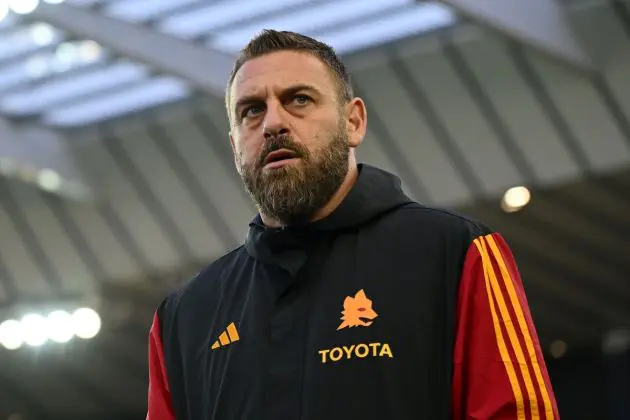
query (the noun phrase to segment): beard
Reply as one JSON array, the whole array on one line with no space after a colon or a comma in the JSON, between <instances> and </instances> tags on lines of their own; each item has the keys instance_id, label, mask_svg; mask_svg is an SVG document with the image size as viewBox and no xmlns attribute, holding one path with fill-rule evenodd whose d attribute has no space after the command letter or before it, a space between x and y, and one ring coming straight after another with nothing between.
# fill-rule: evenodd
<instances>
[{"instance_id":1,"label":"beard","mask_svg":"<svg viewBox=\"0 0 630 420\"><path fill-rule=\"evenodd\" d=\"M241 165L240 171L245 187L260 212L286 226L306 224L311 221L316 212L325 206L342 184L348 172L349 150L348 139L345 131L340 127L327 145L312 152L286 135L277 136L267 140L258 160L250 165ZM266 156L270 153L281 149L287 149L294 153L299 162L268 171L264 170Z\"/></svg>"}]
</instances>

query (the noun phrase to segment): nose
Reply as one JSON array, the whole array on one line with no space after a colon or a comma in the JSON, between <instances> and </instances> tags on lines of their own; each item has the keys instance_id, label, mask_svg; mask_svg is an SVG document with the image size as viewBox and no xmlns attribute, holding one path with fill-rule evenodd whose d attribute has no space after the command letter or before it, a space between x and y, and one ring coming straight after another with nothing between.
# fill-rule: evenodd
<instances>
[{"instance_id":1,"label":"nose","mask_svg":"<svg viewBox=\"0 0 630 420\"><path fill-rule=\"evenodd\" d=\"M276 107L269 106L265 115L265 118L263 126L263 130L264 138L267 139L277 136L281 135L285 135L289 133L289 130L286 123L285 123L282 115L282 111Z\"/></svg>"}]
</instances>

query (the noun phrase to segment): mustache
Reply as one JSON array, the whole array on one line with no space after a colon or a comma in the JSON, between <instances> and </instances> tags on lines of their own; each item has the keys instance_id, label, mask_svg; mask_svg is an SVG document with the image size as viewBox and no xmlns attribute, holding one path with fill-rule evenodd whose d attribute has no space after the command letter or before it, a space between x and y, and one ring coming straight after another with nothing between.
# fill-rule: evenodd
<instances>
[{"instance_id":1,"label":"mustache","mask_svg":"<svg viewBox=\"0 0 630 420\"><path fill-rule=\"evenodd\" d=\"M263 168L266 157L271 153L283 149L293 152L297 158L306 158L308 155L308 151L301 145L292 140L290 136L283 135L281 136L273 137L267 140L264 145L257 163L258 168Z\"/></svg>"}]
</instances>

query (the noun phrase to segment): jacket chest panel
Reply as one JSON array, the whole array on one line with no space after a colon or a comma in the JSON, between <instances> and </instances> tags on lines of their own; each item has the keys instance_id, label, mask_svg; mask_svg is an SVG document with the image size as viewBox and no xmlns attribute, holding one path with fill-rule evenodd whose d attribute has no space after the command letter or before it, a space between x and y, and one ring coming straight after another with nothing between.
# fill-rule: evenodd
<instances>
[{"instance_id":1,"label":"jacket chest panel","mask_svg":"<svg viewBox=\"0 0 630 420\"><path fill-rule=\"evenodd\" d=\"M247 290L247 297L238 304L224 304L207 323L207 330L187 352L205 372L204 394L222 396L211 403L218 413L227 413L235 409L234 400L242 402L241 409L267 406L269 418L299 418L297 413L312 413L317 418L329 415L328 407L347 405L350 418L368 410L375 411L388 407L382 414L387 417L396 412L395 406L402 411L407 404L417 403L417 387L431 370L443 363L425 346L428 336L438 349L442 340L439 331L445 328L445 319L436 306L443 289L444 280L438 269L418 258L411 262L400 252L380 252L379 257L365 260L356 247L348 246L352 239L346 237L343 249L334 247L278 298L272 285L286 273L273 270L251 280L251 284L238 286L241 292ZM348 389L352 389L352 395L380 395L382 399L367 402L350 396ZM363 401L361 406L352 407L351 401Z\"/></svg>"}]
</instances>

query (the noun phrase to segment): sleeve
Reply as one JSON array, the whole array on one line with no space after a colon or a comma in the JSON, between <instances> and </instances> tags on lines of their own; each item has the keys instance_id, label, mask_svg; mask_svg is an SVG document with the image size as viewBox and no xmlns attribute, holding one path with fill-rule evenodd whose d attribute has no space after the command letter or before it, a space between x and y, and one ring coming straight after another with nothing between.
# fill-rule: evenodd
<instances>
[{"instance_id":1,"label":"sleeve","mask_svg":"<svg viewBox=\"0 0 630 420\"><path fill-rule=\"evenodd\" d=\"M454 420L482 419L487 420L527 420L532 419L559 420L559 413L536 331L531 316L521 278L512 254L501 234L492 233L476 238L467 251L458 292L457 305L452 392L452 411Z\"/></svg>"},{"instance_id":2,"label":"sleeve","mask_svg":"<svg viewBox=\"0 0 630 420\"><path fill-rule=\"evenodd\" d=\"M148 401L148 408L146 420L175 420L171 400L165 364L162 341L159 312L156 312L152 324L149 335L149 378Z\"/></svg>"}]
</instances>

